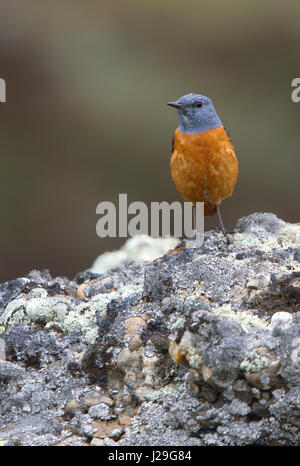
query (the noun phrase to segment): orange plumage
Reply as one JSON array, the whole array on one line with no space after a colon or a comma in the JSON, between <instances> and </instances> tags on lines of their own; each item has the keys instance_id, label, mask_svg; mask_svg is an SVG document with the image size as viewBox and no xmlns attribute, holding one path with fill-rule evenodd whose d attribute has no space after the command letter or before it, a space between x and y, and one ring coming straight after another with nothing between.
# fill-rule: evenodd
<instances>
[{"instance_id":1,"label":"orange plumage","mask_svg":"<svg viewBox=\"0 0 300 466\"><path fill-rule=\"evenodd\" d=\"M198 133L183 133L177 128L174 135L171 163L171 173L176 187L184 199L194 203L199 202L204 202L204 212L205 216L215 215L216 211L216 205L221 203L222 200L231 196L238 176L238 162L236 158L233 146L227 133L223 126Z\"/></svg>"}]
</instances>

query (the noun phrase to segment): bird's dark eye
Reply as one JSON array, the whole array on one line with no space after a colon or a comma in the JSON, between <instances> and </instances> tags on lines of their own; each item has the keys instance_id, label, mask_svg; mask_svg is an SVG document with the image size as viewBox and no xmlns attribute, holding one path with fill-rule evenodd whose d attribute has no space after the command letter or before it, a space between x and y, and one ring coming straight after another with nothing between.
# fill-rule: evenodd
<instances>
[{"instance_id":1,"label":"bird's dark eye","mask_svg":"<svg viewBox=\"0 0 300 466\"><path fill-rule=\"evenodd\" d=\"M197 108L201 108L203 106L203 102L199 100L200 101L197 101L195 105Z\"/></svg>"}]
</instances>

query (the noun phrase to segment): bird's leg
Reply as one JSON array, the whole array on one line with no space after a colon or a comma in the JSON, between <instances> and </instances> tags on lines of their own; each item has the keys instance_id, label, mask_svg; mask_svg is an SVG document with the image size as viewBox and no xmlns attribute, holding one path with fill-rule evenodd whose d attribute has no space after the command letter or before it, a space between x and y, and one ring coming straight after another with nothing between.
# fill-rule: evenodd
<instances>
[{"instance_id":1,"label":"bird's leg","mask_svg":"<svg viewBox=\"0 0 300 466\"><path fill-rule=\"evenodd\" d=\"M221 217L219 205L217 203L216 205L218 218L219 220L220 226L225 237L227 238L227 233L225 228Z\"/></svg>"}]
</instances>

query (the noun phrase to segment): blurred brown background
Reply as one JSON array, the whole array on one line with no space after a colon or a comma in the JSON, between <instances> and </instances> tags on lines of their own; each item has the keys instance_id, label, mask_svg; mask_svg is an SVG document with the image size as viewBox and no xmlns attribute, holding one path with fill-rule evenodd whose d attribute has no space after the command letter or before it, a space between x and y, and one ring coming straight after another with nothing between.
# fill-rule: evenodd
<instances>
[{"instance_id":1,"label":"blurred brown background","mask_svg":"<svg viewBox=\"0 0 300 466\"><path fill-rule=\"evenodd\" d=\"M0 76L7 81L7 103L0 103L1 205L0 254L0 281L8 280L24 274L34 268L50 268L51 273L73 277L78 271L86 269L100 252L120 247L124 240L99 239L96 235L96 205L103 200L117 201L119 193L128 193L128 201L171 201L180 199L170 177L169 164L172 134L177 124L177 114L165 104L192 90L212 97L219 114L230 133L240 162L239 180L233 197L222 204L226 227L233 228L238 218L256 211L271 211L289 222L298 222L299 181L300 105L291 101L291 80L300 75L300 30L299 25L300 3L296 1L218 0L177 2L173 0L99 0L42 2L35 0L11 2L2 0L0 8ZM206 229L218 223L215 218L206 222Z\"/></svg>"}]
</instances>

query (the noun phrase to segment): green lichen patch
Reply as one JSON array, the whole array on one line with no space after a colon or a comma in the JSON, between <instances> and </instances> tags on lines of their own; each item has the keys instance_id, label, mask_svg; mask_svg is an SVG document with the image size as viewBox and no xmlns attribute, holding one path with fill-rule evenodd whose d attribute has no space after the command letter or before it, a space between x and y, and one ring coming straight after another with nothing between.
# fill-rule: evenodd
<instances>
[{"instance_id":1,"label":"green lichen patch","mask_svg":"<svg viewBox=\"0 0 300 466\"><path fill-rule=\"evenodd\" d=\"M213 309L214 313L226 318L230 319L238 323L247 334L251 329L255 327L264 328L267 326L267 323L258 317L253 315L248 311L241 311L237 312L232 309L230 304L225 304L221 306Z\"/></svg>"}]
</instances>

